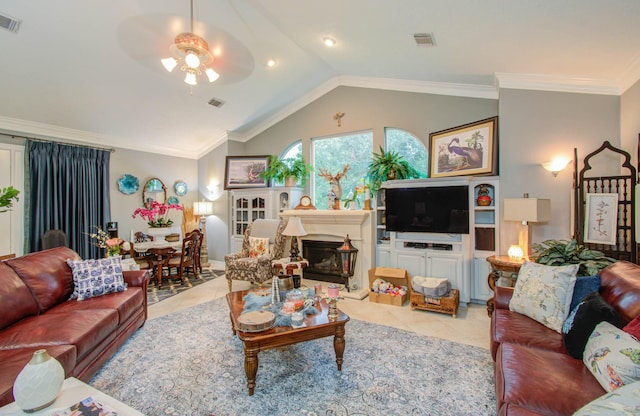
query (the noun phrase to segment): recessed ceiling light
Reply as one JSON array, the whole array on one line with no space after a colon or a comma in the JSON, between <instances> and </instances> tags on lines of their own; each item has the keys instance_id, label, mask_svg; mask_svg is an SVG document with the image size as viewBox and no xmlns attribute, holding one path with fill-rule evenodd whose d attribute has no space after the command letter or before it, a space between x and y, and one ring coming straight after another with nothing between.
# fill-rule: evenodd
<instances>
[{"instance_id":1,"label":"recessed ceiling light","mask_svg":"<svg viewBox=\"0 0 640 416\"><path fill-rule=\"evenodd\" d=\"M266 61L266 65L269 67L275 67L277 64L277 60L273 58L270 58Z\"/></svg>"},{"instance_id":2,"label":"recessed ceiling light","mask_svg":"<svg viewBox=\"0 0 640 416\"><path fill-rule=\"evenodd\" d=\"M323 42L327 47L331 47L335 46L336 42L335 40L329 37L325 37L323 38Z\"/></svg>"}]
</instances>

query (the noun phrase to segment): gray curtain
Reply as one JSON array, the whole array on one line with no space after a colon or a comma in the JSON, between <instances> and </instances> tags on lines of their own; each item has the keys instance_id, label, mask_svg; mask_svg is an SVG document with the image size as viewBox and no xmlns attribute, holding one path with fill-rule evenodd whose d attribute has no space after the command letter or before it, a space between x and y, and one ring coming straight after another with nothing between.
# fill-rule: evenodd
<instances>
[{"instance_id":1,"label":"gray curtain","mask_svg":"<svg viewBox=\"0 0 640 416\"><path fill-rule=\"evenodd\" d=\"M104 250L95 246L87 234L96 232L96 226L104 229L110 216L109 169L110 151L98 149L47 142L28 140L27 144L29 201L28 214L28 252L38 251L42 249L41 237L47 230L58 229L66 233L68 245L83 258L99 258L104 256Z\"/></svg>"}]
</instances>

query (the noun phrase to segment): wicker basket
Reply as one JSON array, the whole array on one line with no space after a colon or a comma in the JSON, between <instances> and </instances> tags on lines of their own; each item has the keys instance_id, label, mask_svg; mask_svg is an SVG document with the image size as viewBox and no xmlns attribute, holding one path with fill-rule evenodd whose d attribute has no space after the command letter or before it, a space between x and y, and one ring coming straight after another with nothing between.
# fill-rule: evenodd
<instances>
[{"instance_id":1,"label":"wicker basket","mask_svg":"<svg viewBox=\"0 0 640 416\"><path fill-rule=\"evenodd\" d=\"M172 234L169 234L165 236L165 241L170 242L175 242L179 241L180 237L180 235L176 233Z\"/></svg>"},{"instance_id":2,"label":"wicker basket","mask_svg":"<svg viewBox=\"0 0 640 416\"><path fill-rule=\"evenodd\" d=\"M417 309L438 312L452 315L455 319L459 305L459 289L452 289L449 296L439 298L439 304L425 302L425 296L420 293L416 293L412 291L410 298L410 306L411 310Z\"/></svg>"}]
</instances>

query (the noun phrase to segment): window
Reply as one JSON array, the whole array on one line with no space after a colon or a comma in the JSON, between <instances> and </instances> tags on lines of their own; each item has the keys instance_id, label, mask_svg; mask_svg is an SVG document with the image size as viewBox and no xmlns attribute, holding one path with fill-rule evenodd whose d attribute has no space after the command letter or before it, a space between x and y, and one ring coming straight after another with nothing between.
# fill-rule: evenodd
<instances>
[{"instance_id":1,"label":"window","mask_svg":"<svg viewBox=\"0 0 640 416\"><path fill-rule=\"evenodd\" d=\"M368 166L371 160L373 149L373 136L371 131L353 133L342 136L336 136L312 139L312 161L315 171L312 177L313 185L314 205L319 209L328 209L328 194L330 190L330 183L324 178L319 176L320 169L326 169L332 176L342 172L344 166L348 164L350 168L346 174L340 181L342 192L342 198L344 198L359 185L367 173Z\"/></svg>"},{"instance_id":2,"label":"window","mask_svg":"<svg viewBox=\"0 0 640 416\"><path fill-rule=\"evenodd\" d=\"M428 152L424 144L417 138L411 134L403 130L395 128L385 128L385 145L387 151L393 151L397 152L404 157L407 162L418 171L423 173L426 178L429 172L428 167L428 160L429 162Z\"/></svg>"},{"instance_id":3,"label":"window","mask_svg":"<svg viewBox=\"0 0 640 416\"><path fill-rule=\"evenodd\" d=\"M303 141L299 140L294 142L287 147L283 151L280 155L280 159L294 158L298 156L298 155L302 153L302 142Z\"/></svg>"}]
</instances>

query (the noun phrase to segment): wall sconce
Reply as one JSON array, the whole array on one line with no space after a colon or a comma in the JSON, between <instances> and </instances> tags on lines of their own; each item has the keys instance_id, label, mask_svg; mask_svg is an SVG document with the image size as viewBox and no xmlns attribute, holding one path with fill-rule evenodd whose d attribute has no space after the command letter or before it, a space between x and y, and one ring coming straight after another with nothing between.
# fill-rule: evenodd
<instances>
[{"instance_id":1,"label":"wall sconce","mask_svg":"<svg viewBox=\"0 0 640 416\"><path fill-rule=\"evenodd\" d=\"M561 158L556 158L551 161L541 163L544 169L552 173L554 177L557 177L558 173L566 168L571 160L565 158L559 157Z\"/></svg>"}]
</instances>

